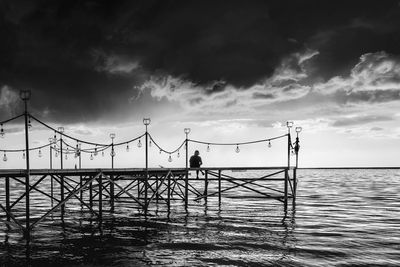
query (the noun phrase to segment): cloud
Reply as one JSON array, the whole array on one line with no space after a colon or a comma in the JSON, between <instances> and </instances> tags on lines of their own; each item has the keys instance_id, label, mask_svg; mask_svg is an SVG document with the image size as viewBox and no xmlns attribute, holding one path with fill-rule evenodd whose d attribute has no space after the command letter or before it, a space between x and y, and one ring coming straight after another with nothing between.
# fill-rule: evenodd
<instances>
[{"instance_id":1,"label":"cloud","mask_svg":"<svg viewBox=\"0 0 400 267\"><path fill-rule=\"evenodd\" d=\"M400 100L400 57L388 54L384 52L379 52L375 53L369 53L361 56L359 61L351 70L349 77L342 77L336 76L324 83L315 84L313 88L315 93L320 93L327 96L331 96L338 102L344 104L351 102L357 103L362 102L376 103Z\"/></svg>"},{"instance_id":2,"label":"cloud","mask_svg":"<svg viewBox=\"0 0 400 267\"><path fill-rule=\"evenodd\" d=\"M7 86L16 90L30 88L33 92L30 107L35 114L48 120L68 123L96 121L102 118L127 118L150 106L155 110L168 104L181 106L193 115L203 111L206 117L214 113L240 116L264 113L267 105L279 103L283 108L285 102L304 99L311 94L320 94L331 101L344 104L369 102L380 103L398 99L397 88L397 59L392 56L400 53L400 45L397 37L400 33L398 2L355 1L343 4L314 1L292 1L289 7L286 2L254 1L194 1L49 1L29 2L17 1L3 1L0 5L0 56L0 86ZM153 99L142 92L147 87ZM11 104L6 110L15 108L16 104ZM371 63L376 70L368 70ZM387 51L380 55L375 51Z\"/></svg>"},{"instance_id":3,"label":"cloud","mask_svg":"<svg viewBox=\"0 0 400 267\"><path fill-rule=\"evenodd\" d=\"M149 91L151 96L159 100L165 99L172 103L180 105L185 111L193 114L214 115L212 116L235 114L238 116L245 116L245 114L254 114L260 106L276 102L281 102L290 100L300 98L309 93L312 88L299 82L307 77L306 71L303 66L307 60L318 54L318 52L308 50L303 53L295 53L290 55L282 61L280 66L276 69L272 76L261 81L259 83L249 87L237 87L225 81L213 81L207 84L197 84L182 77L166 76L163 75L153 76L140 87L140 92Z\"/></svg>"},{"instance_id":4,"label":"cloud","mask_svg":"<svg viewBox=\"0 0 400 267\"><path fill-rule=\"evenodd\" d=\"M0 119L7 119L11 116L16 115L18 108L18 107L21 102L19 95L19 91L18 93L13 89L10 87L5 85L0 88L0 110L1 116L0 114Z\"/></svg>"},{"instance_id":5,"label":"cloud","mask_svg":"<svg viewBox=\"0 0 400 267\"><path fill-rule=\"evenodd\" d=\"M339 119L333 122L332 126L337 127L349 126L356 125L360 125L369 123L374 122L388 121L392 121L393 119L392 117L383 115L367 115L363 116L355 116Z\"/></svg>"}]
</instances>

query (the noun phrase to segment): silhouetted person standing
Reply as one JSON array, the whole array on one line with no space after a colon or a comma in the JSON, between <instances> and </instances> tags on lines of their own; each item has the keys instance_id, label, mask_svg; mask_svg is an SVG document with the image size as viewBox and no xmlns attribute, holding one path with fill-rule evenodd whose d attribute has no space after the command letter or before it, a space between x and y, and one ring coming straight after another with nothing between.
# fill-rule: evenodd
<instances>
[{"instance_id":1,"label":"silhouetted person standing","mask_svg":"<svg viewBox=\"0 0 400 267\"><path fill-rule=\"evenodd\" d=\"M200 156L198 155L200 154L198 150L196 150L194 154L195 155L192 155L189 161L190 163L190 168L200 168L202 164L202 160ZM196 179L198 179L199 170L196 170Z\"/></svg>"}]
</instances>

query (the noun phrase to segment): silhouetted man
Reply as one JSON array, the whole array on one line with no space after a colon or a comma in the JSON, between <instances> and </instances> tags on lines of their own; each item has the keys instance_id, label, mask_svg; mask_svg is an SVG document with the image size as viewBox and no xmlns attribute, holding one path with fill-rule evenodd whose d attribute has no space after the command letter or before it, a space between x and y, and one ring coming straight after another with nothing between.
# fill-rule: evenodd
<instances>
[{"instance_id":1,"label":"silhouetted man","mask_svg":"<svg viewBox=\"0 0 400 267\"><path fill-rule=\"evenodd\" d=\"M198 155L200 154L198 150L196 150L194 154L195 155L192 155L189 161L190 163L190 168L200 168L202 164L202 160L200 156ZM198 179L199 170L196 170L196 179Z\"/></svg>"}]
</instances>

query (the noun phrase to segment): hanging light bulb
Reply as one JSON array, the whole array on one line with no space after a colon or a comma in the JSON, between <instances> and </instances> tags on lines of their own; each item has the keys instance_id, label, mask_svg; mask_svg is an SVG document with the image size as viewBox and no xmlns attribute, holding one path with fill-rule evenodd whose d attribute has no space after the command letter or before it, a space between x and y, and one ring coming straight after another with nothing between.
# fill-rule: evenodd
<instances>
[{"instance_id":1,"label":"hanging light bulb","mask_svg":"<svg viewBox=\"0 0 400 267\"><path fill-rule=\"evenodd\" d=\"M159 154L163 153L162 152L162 149L160 149Z\"/></svg>"},{"instance_id":2,"label":"hanging light bulb","mask_svg":"<svg viewBox=\"0 0 400 267\"><path fill-rule=\"evenodd\" d=\"M90 158L90 160L93 160L94 158L93 153L91 153Z\"/></svg>"},{"instance_id":3,"label":"hanging light bulb","mask_svg":"<svg viewBox=\"0 0 400 267\"><path fill-rule=\"evenodd\" d=\"M130 149L129 147L129 143L127 143L126 150L128 153Z\"/></svg>"},{"instance_id":4,"label":"hanging light bulb","mask_svg":"<svg viewBox=\"0 0 400 267\"><path fill-rule=\"evenodd\" d=\"M94 156L97 156L98 154L97 146L96 144L94 151Z\"/></svg>"},{"instance_id":5,"label":"hanging light bulb","mask_svg":"<svg viewBox=\"0 0 400 267\"><path fill-rule=\"evenodd\" d=\"M55 144L57 141L56 132L54 132L53 141Z\"/></svg>"},{"instance_id":6,"label":"hanging light bulb","mask_svg":"<svg viewBox=\"0 0 400 267\"><path fill-rule=\"evenodd\" d=\"M68 160L68 154L66 152L65 156L65 160Z\"/></svg>"},{"instance_id":7,"label":"hanging light bulb","mask_svg":"<svg viewBox=\"0 0 400 267\"><path fill-rule=\"evenodd\" d=\"M74 158L77 158L78 157L78 153L76 151L74 154Z\"/></svg>"},{"instance_id":8,"label":"hanging light bulb","mask_svg":"<svg viewBox=\"0 0 400 267\"><path fill-rule=\"evenodd\" d=\"M295 154L295 152L292 148L291 153L291 155L294 156Z\"/></svg>"},{"instance_id":9,"label":"hanging light bulb","mask_svg":"<svg viewBox=\"0 0 400 267\"><path fill-rule=\"evenodd\" d=\"M207 148L207 152L210 152L210 145L208 143Z\"/></svg>"},{"instance_id":10,"label":"hanging light bulb","mask_svg":"<svg viewBox=\"0 0 400 267\"><path fill-rule=\"evenodd\" d=\"M8 159L6 153L4 151L3 161L5 161L5 163Z\"/></svg>"},{"instance_id":11,"label":"hanging light bulb","mask_svg":"<svg viewBox=\"0 0 400 267\"><path fill-rule=\"evenodd\" d=\"M168 161L171 162L172 162L172 157L170 153L169 156Z\"/></svg>"},{"instance_id":12,"label":"hanging light bulb","mask_svg":"<svg viewBox=\"0 0 400 267\"><path fill-rule=\"evenodd\" d=\"M42 156L42 152L40 148L38 152L38 157L41 158Z\"/></svg>"},{"instance_id":13,"label":"hanging light bulb","mask_svg":"<svg viewBox=\"0 0 400 267\"><path fill-rule=\"evenodd\" d=\"M55 155L55 157L58 157L58 152L56 150Z\"/></svg>"},{"instance_id":14,"label":"hanging light bulb","mask_svg":"<svg viewBox=\"0 0 400 267\"><path fill-rule=\"evenodd\" d=\"M239 153L240 151L240 149L238 145L237 146L235 150L236 153Z\"/></svg>"},{"instance_id":15,"label":"hanging light bulb","mask_svg":"<svg viewBox=\"0 0 400 267\"><path fill-rule=\"evenodd\" d=\"M180 153L178 149L177 156L178 159L180 157Z\"/></svg>"},{"instance_id":16,"label":"hanging light bulb","mask_svg":"<svg viewBox=\"0 0 400 267\"><path fill-rule=\"evenodd\" d=\"M153 146L152 145L152 141L150 140L149 140L149 147Z\"/></svg>"},{"instance_id":17,"label":"hanging light bulb","mask_svg":"<svg viewBox=\"0 0 400 267\"><path fill-rule=\"evenodd\" d=\"M139 148L143 146L142 145L140 138L137 145Z\"/></svg>"},{"instance_id":18,"label":"hanging light bulb","mask_svg":"<svg viewBox=\"0 0 400 267\"><path fill-rule=\"evenodd\" d=\"M26 159L25 151L24 153L23 151L22 159Z\"/></svg>"},{"instance_id":19,"label":"hanging light bulb","mask_svg":"<svg viewBox=\"0 0 400 267\"><path fill-rule=\"evenodd\" d=\"M0 133L0 137L3 138L4 138L5 134L3 127L3 124L1 124Z\"/></svg>"},{"instance_id":20,"label":"hanging light bulb","mask_svg":"<svg viewBox=\"0 0 400 267\"><path fill-rule=\"evenodd\" d=\"M102 151L102 157L104 157L104 151Z\"/></svg>"},{"instance_id":21,"label":"hanging light bulb","mask_svg":"<svg viewBox=\"0 0 400 267\"><path fill-rule=\"evenodd\" d=\"M113 147L110 154L113 158L116 154L114 148Z\"/></svg>"},{"instance_id":22,"label":"hanging light bulb","mask_svg":"<svg viewBox=\"0 0 400 267\"><path fill-rule=\"evenodd\" d=\"M271 141L269 139L268 147L271 148L272 146Z\"/></svg>"},{"instance_id":23,"label":"hanging light bulb","mask_svg":"<svg viewBox=\"0 0 400 267\"><path fill-rule=\"evenodd\" d=\"M28 127L30 131L32 127L31 121L29 116L28 121Z\"/></svg>"}]
</instances>

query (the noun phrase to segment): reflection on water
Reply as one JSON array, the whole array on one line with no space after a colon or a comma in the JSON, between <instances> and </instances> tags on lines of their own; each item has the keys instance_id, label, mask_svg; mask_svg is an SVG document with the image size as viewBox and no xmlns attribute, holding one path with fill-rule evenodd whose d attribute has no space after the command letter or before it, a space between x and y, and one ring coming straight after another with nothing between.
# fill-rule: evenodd
<instances>
[{"instance_id":1,"label":"reflection on water","mask_svg":"<svg viewBox=\"0 0 400 267\"><path fill-rule=\"evenodd\" d=\"M253 199L242 200L234 197L240 192L226 192L220 208L216 197L210 198L206 201L192 202L186 213L181 202L175 202L168 217L163 204L153 206L150 216L146 219L130 203L117 203L115 213L105 213L101 224L88 211L82 210L78 204L67 206L67 212L62 222L59 212L53 214L53 220L46 220L34 230L29 245L15 228L8 229L5 224L0 224L0 256L1 266L28 265L41 266L45 265L92 266L141 266L145 265L202 266L206 265L215 266L223 265L238 266L400 266L400 232L398 228L400 224L400 172L392 170L301 170L298 175L300 180L296 210L289 210L286 220L282 222L284 216L282 204L273 200ZM4 192L0 191L1 196L0 201L4 204ZM41 203L44 210L48 203ZM41 211L40 207L32 213ZM0 187L4 188L2 181Z\"/></svg>"}]
</instances>

